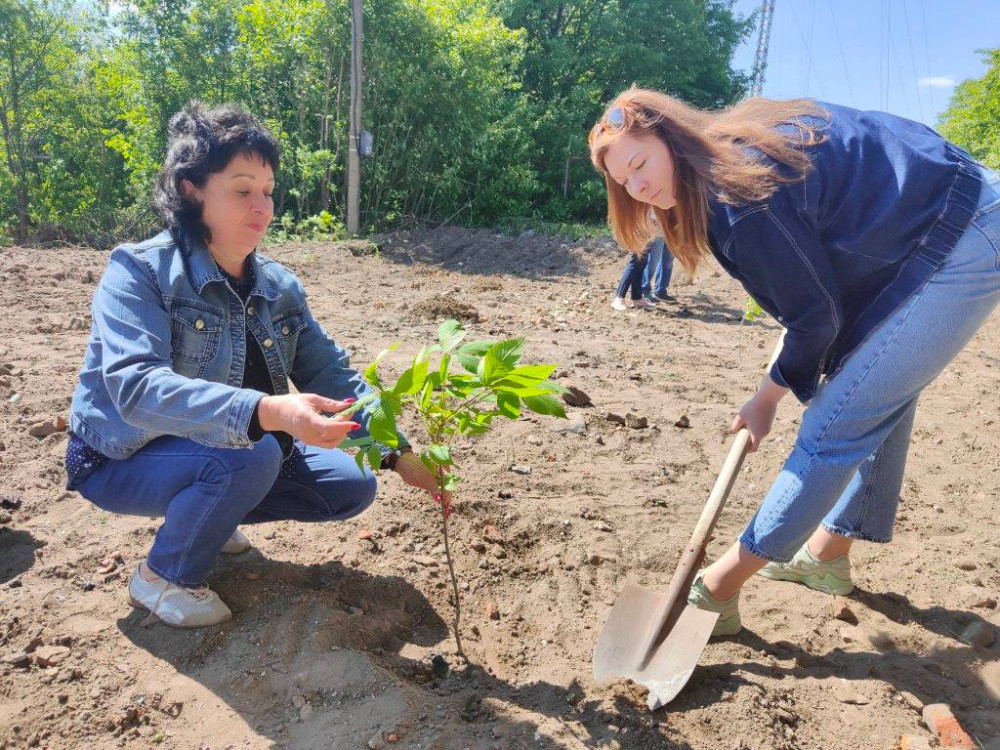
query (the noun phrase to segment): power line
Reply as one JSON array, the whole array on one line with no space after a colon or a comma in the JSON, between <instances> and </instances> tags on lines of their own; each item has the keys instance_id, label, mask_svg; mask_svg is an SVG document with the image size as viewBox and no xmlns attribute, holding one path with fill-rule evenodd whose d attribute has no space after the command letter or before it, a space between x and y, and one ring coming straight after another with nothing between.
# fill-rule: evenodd
<instances>
[{"instance_id":1,"label":"power line","mask_svg":"<svg viewBox=\"0 0 1000 750\"><path fill-rule=\"evenodd\" d=\"M927 69L927 76L931 77L929 46L927 31L926 14L926 9L924 4L924 0L921 0L921 5L923 32L925 48L925 53ZM929 93L932 107L936 112L937 108L934 99L933 86L929 86Z\"/></svg>"},{"instance_id":2,"label":"power line","mask_svg":"<svg viewBox=\"0 0 1000 750\"><path fill-rule=\"evenodd\" d=\"M890 50L892 59L895 64L899 81L901 94L902 94L907 112L910 112L910 107L904 83L902 69L898 58L898 54L893 40L890 36ZM890 13L891 11L891 0L890 1Z\"/></svg>"},{"instance_id":3,"label":"power line","mask_svg":"<svg viewBox=\"0 0 1000 750\"><path fill-rule=\"evenodd\" d=\"M813 61L810 48L806 41L804 32L795 12L794 2L788 5L792 12L792 16L804 44L808 59L808 64L811 65L815 72L817 81L820 88L821 95L826 98L825 88L823 85L818 69ZM808 91L804 93L808 94Z\"/></svg>"},{"instance_id":4,"label":"power line","mask_svg":"<svg viewBox=\"0 0 1000 750\"><path fill-rule=\"evenodd\" d=\"M832 0L827 0L828 6L835 31L835 36L840 55L844 69L846 79L851 99L852 106L856 106L856 102L851 81L845 54L839 33L839 29L833 9Z\"/></svg>"},{"instance_id":5,"label":"power line","mask_svg":"<svg viewBox=\"0 0 1000 750\"><path fill-rule=\"evenodd\" d=\"M879 42L879 105L881 109L885 109L885 81L883 61L884 55L884 49L883 42L885 22L885 0L881 0L880 5Z\"/></svg>"},{"instance_id":6,"label":"power line","mask_svg":"<svg viewBox=\"0 0 1000 750\"><path fill-rule=\"evenodd\" d=\"M891 77L890 63L891 43L891 9L892 0L887 0L888 7L886 14L886 98L885 107L887 111L890 107Z\"/></svg>"},{"instance_id":7,"label":"power line","mask_svg":"<svg viewBox=\"0 0 1000 750\"><path fill-rule=\"evenodd\" d=\"M913 79L917 95L918 108L920 112L921 120L925 120L925 117L922 105L922 98L920 92L920 87L918 83L918 77L913 46L912 34L908 14L906 0L903 0L903 7L904 15L907 31L907 38L913 73Z\"/></svg>"}]
</instances>

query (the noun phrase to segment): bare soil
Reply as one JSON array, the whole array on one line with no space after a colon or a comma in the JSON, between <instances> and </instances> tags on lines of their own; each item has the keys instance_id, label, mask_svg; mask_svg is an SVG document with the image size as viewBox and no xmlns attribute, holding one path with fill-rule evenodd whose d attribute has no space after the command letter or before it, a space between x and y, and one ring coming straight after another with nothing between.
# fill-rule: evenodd
<instances>
[{"instance_id":1,"label":"bare soil","mask_svg":"<svg viewBox=\"0 0 1000 750\"><path fill-rule=\"evenodd\" d=\"M442 316L460 315L478 337L525 336L529 361L559 363L561 380L585 391L594 405L569 408L570 421L525 417L463 446L452 530L465 614L463 634L471 665L455 659L437 505L387 475L374 508L354 522L311 525L284 523L245 527L256 549L219 562L209 582L235 611L232 623L193 632L150 626L124 601L127 574L150 546L156 519L109 515L64 488L64 425L89 332L91 296L109 254L86 249L0 250L0 309L6 310L0 347L0 638L0 748L366 748L573 748L682 749L894 748L903 733L932 738L919 713L924 703L946 702L983 748L1000 748L1000 648L966 643L962 633L979 627L983 644L1000 629L999 392L1000 322L995 316L921 399L894 543L857 545L853 554L858 591L846 601L857 624L837 618L830 598L791 584L755 579L744 589L744 633L709 645L693 678L673 704L651 715L635 685L595 685L590 670L591 649L625 579L665 587L723 461L732 414L752 393L779 330L770 320L740 325L745 296L737 284L713 268L673 288L679 300L651 312L615 313L608 304L624 258L610 242L449 229L380 236L377 254L329 244L288 245L268 251L302 278L315 314L361 366L396 339L403 344L386 362L391 371L432 337ZM793 445L801 407L788 398L762 451L749 456L709 550L713 558L740 533Z\"/></svg>"}]
</instances>

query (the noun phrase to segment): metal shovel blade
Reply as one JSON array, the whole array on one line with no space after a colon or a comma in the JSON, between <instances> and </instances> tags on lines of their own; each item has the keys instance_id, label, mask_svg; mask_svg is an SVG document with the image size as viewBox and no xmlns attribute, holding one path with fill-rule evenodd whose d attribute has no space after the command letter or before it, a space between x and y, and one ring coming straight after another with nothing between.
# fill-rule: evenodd
<instances>
[{"instance_id":1,"label":"metal shovel blade","mask_svg":"<svg viewBox=\"0 0 1000 750\"><path fill-rule=\"evenodd\" d=\"M650 709L654 710L672 701L688 681L710 637L719 615L685 604L675 624L646 657L646 635L657 623L653 622L664 601L664 595L630 582L625 587L617 599L596 645L593 661L594 678L600 682L626 678L649 688L647 703Z\"/></svg>"}]
</instances>

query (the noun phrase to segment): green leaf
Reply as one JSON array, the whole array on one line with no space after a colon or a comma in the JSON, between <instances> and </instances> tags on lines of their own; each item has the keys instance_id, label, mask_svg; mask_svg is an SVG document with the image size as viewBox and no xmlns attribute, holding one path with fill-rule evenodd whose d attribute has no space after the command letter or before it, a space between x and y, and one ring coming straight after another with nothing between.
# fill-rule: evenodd
<instances>
[{"instance_id":1,"label":"green leaf","mask_svg":"<svg viewBox=\"0 0 1000 750\"><path fill-rule=\"evenodd\" d=\"M463 340L466 335L466 332L459 321L451 319L442 323L438 329L438 335L442 351L449 352Z\"/></svg>"},{"instance_id":2,"label":"green leaf","mask_svg":"<svg viewBox=\"0 0 1000 750\"><path fill-rule=\"evenodd\" d=\"M480 363L482 359L481 357L459 351L456 355L461 366L468 372L473 374L477 374L479 369Z\"/></svg>"},{"instance_id":3,"label":"green leaf","mask_svg":"<svg viewBox=\"0 0 1000 750\"><path fill-rule=\"evenodd\" d=\"M477 340L464 345L459 349L459 353L472 355L475 356L484 356L490 347L497 343L497 342L489 340Z\"/></svg>"},{"instance_id":4,"label":"green leaf","mask_svg":"<svg viewBox=\"0 0 1000 750\"><path fill-rule=\"evenodd\" d=\"M383 389L383 385L378 375L377 370L379 364L384 356L398 348L401 342L396 342L388 348L381 351L366 369L364 373L365 380L371 385L379 389Z\"/></svg>"},{"instance_id":5,"label":"green leaf","mask_svg":"<svg viewBox=\"0 0 1000 750\"><path fill-rule=\"evenodd\" d=\"M524 339L520 338L500 341L490 347L484 358L484 369L482 375L484 383L488 384L496 378L505 375L515 368L523 353Z\"/></svg>"},{"instance_id":6,"label":"green leaf","mask_svg":"<svg viewBox=\"0 0 1000 750\"><path fill-rule=\"evenodd\" d=\"M360 472L364 475L364 467L365 451L358 451L354 458Z\"/></svg>"},{"instance_id":7,"label":"green leaf","mask_svg":"<svg viewBox=\"0 0 1000 750\"><path fill-rule=\"evenodd\" d=\"M411 395L416 393L422 388L427 377L428 365L428 361L424 360L417 362L412 366L403 372L391 391L393 395Z\"/></svg>"},{"instance_id":8,"label":"green leaf","mask_svg":"<svg viewBox=\"0 0 1000 750\"><path fill-rule=\"evenodd\" d=\"M517 419L520 415L520 398L515 394L501 392L496 394L496 402L498 412L509 419Z\"/></svg>"},{"instance_id":9,"label":"green leaf","mask_svg":"<svg viewBox=\"0 0 1000 750\"><path fill-rule=\"evenodd\" d=\"M446 491L452 492L456 489L459 478L457 475L450 473L444 475L443 480L443 486Z\"/></svg>"},{"instance_id":10,"label":"green leaf","mask_svg":"<svg viewBox=\"0 0 1000 750\"><path fill-rule=\"evenodd\" d=\"M426 449L429 456L431 457L435 464L442 465L452 465L452 459L450 449L448 446L440 444L432 444Z\"/></svg>"},{"instance_id":11,"label":"green leaf","mask_svg":"<svg viewBox=\"0 0 1000 750\"><path fill-rule=\"evenodd\" d=\"M566 418L565 409L559 400L550 395L540 395L538 396L529 396L523 398L524 404L527 408L536 413L546 415L556 416L562 418Z\"/></svg>"},{"instance_id":12,"label":"green leaf","mask_svg":"<svg viewBox=\"0 0 1000 750\"><path fill-rule=\"evenodd\" d=\"M351 417L378 398L378 393L374 392L370 392L363 396L347 408L337 413L343 417Z\"/></svg>"},{"instance_id":13,"label":"green leaf","mask_svg":"<svg viewBox=\"0 0 1000 750\"><path fill-rule=\"evenodd\" d=\"M386 405L380 401L369 410L368 430L374 440L388 447L395 448L398 444L398 438L395 420Z\"/></svg>"},{"instance_id":14,"label":"green leaf","mask_svg":"<svg viewBox=\"0 0 1000 750\"><path fill-rule=\"evenodd\" d=\"M548 379L553 374L558 365L545 365L528 365L518 367L510 372L510 376L541 381Z\"/></svg>"},{"instance_id":15,"label":"green leaf","mask_svg":"<svg viewBox=\"0 0 1000 750\"><path fill-rule=\"evenodd\" d=\"M382 453L378 446L373 446L368 449L365 454L372 471L377 473L380 467L382 458Z\"/></svg>"},{"instance_id":16,"label":"green leaf","mask_svg":"<svg viewBox=\"0 0 1000 750\"><path fill-rule=\"evenodd\" d=\"M373 440L369 435L365 437L352 439L346 439L339 444L338 448L345 450L357 447L357 448L366 449L375 442Z\"/></svg>"}]
</instances>

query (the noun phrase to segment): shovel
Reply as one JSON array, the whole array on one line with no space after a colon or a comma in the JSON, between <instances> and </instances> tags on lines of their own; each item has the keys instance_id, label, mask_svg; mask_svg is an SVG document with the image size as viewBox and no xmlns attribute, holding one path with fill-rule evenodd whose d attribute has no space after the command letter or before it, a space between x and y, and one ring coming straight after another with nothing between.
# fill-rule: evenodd
<instances>
[{"instance_id":1,"label":"shovel","mask_svg":"<svg viewBox=\"0 0 1000 750\"><path fill-rule=\"evenodd\" d=\"M737 434L717 480L666 592L662 594L629 582L617 599L597 642L593 659L593 671L596 682L626 678L649 688L647 703L652 711L670 702L687 683L710 637L719 615L687 604L687 596L694 578L704 559L705 549L751 444L751 437L747 428L741 428ZM772 365L781 351L782 338L771 357Z\"/></svg>"},{"instance_id":2,"label":"shovel","mask_svg":"<svg viewBox=\"0 0 1000 750\"><path fill-rule=\"evenodd\" d=\"M750 432L744 427L738 432L722 470L666 592L662 594L629 582L617 599L597 642L593 659L594 678L600 683L624 677L649 688L648 706L654 710L670 702L687 683L720 615L688 605L686 599L692 582L704 559L706 545L720 515L750 445Z\"/></svg>"}]
</instances>

